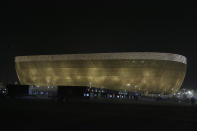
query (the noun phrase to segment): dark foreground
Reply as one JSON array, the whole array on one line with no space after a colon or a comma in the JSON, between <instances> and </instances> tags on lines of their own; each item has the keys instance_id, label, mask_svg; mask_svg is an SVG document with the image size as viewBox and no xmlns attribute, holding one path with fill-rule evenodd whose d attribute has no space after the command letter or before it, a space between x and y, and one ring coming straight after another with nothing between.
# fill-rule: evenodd
<instances>
[{"instance_id":1,"label":"dark foreground","mask_svg":"<svg viewBox=\"0 0 197 131\"><path fill-rule=\"evenodd\" d=\"M113 103L109 104L105 103L75 102L65 104L54 102L56 101L40 100L0 100L0 117L1 121L0 126L0 131L10 130L15 131L15 130L26 131L37 131L52 130L56 131L61 130L93 130L91 131L100 130L153 130L197 130L197 107L189 105L173 105L147 104L131 103L133 104Z\"/></svg>"}]
</instances>

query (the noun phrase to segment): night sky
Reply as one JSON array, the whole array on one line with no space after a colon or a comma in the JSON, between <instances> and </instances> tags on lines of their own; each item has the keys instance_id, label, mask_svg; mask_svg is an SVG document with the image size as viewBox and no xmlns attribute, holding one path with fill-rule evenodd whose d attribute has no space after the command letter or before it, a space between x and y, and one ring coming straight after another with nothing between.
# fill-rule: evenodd
<instances>
[{"instance_id":1,"label":"night sky","mask_svg":"<svg viewBox=\"0 0 197 131\"><path fill-rule=\"evenodd\" d=\"M120 2L115 4L103 2L104 3L84 3L75 1L70 3L30 3L19 3L16 0L16 3L8 3L1 4L0 29L0 81L7 83L10 82L14 82L17 78L14 67L14 57L20 55L60 54L75 53L115 52L136 52L141 51L150 52L148 51L175 53L183 55L188 58L188 69L186 78L183 87L188 88L196 88L197 66L196 55L197 49L196 45L197 41L197 10L190 8L160 7L156 8L154 7L130 5L130 4Z\"/></svg>"}]
</instances>

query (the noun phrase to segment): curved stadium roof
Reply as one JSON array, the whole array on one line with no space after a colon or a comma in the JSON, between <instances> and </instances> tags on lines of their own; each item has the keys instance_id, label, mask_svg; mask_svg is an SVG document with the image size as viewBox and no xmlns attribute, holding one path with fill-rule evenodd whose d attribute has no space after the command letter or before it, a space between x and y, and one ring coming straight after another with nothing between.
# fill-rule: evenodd
<instances>
[{"instance_id":1,"label":"curved stadium roof","mask_svg":"<svg viewBox=\"0 0 197 131\"><path fill-rule=\"evenodd\" d=\"M56 55L44 55L26 56L17 56L15 59L16 62L33 61L46 61L63 60L114 60L118 59L127 60L131 59L146 60L162 60L173 61L182 63L187 64L187 60L186 57L181 55L169 53L165 53L149 52L125 52L123 53L103 53L77 54Z\"/></svg>"}]
</instances>

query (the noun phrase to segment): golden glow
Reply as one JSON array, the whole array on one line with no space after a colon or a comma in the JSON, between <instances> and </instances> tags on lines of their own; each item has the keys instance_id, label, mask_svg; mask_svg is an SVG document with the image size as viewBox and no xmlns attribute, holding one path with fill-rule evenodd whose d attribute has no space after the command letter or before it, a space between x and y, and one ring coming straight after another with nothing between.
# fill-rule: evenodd
<instances>
[{"instance_id":1,"label":"golden glow","mask_svg":"<svg viewBox=\"0 0 197 131\"><path fill-rule=\"evenodd\" d=\"M70 60L38 61L16 61L16 70L21 84L35 85L44 86L57 86L61 85L76 86L90 86L90 82L92 87L104 88L113 89L117 90L124 89L132 91L151 92L160 92L158 93L166 92L173 93L177 91L181 86L185 76L186 70L186 64L179 62L163 60L128 60L124 60L118 59L116 60Z\"/></svg>"}]
</instances>

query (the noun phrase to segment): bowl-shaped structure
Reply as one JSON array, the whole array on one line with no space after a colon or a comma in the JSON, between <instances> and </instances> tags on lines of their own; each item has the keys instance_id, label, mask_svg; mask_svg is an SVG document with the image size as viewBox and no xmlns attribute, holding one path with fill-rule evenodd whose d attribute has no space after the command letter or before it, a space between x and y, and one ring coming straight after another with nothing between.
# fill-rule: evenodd
<instances>
[{"instance_id":1,"label":"bowl-shaped structure","mask_svg":"<svg viewBox=\"0 0 197 131\"><path fill-rule=\"evenodd\" d=\"M53 55L27 56L19 56L15 58L16 67L16 71L21 84L33 85L46 86L57 86L61 85L70 86L88 86L100 88L104 88L117 90L124 89L131 91L151 92L160 93L164 92L169 93L173 93L177 91L181 86L183 82L186 72L186 58L180 55L168 53L137 52L132 52L128 53L106 53L84 54Z\"/></svg>"}]
</instances>

